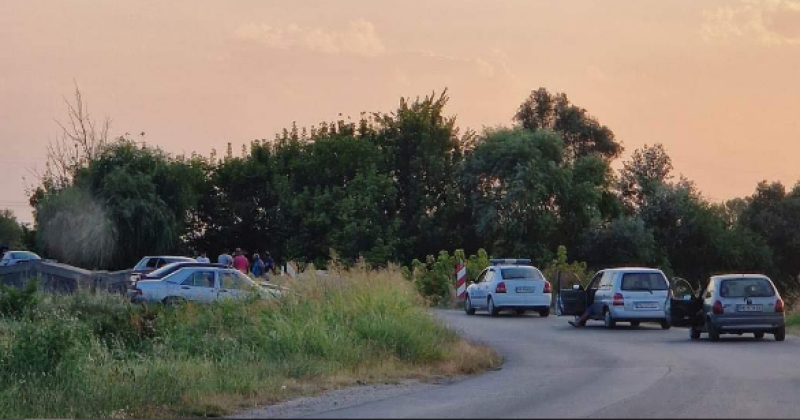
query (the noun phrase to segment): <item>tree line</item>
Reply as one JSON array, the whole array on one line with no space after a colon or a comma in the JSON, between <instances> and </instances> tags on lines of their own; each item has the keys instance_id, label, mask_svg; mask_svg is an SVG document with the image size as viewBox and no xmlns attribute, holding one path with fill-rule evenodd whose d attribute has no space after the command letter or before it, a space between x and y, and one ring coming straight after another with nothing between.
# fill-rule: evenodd
<instances>
[{"instance_id":1,"label":"tree line","mask_svg":"<svg viewBox=\"0 0 800 420\"><path fill-rule=\"evenodd\" d=\"M230 143L224 153L172 155L127 135L111 141L93 131L73 132L62 140L87 146L73 156L59 155L31 194L36 226L26 241L42 253L68 263L91 268L118 269L130 267L144 255L207 252L212 256L231 248L271 252L277 261L298 260L324 267L334 249L338 260L349 264L360 258L373 265L402 264L447 250L461 249L467 256L483 249L494 257L528 257L541 266L555 259L559 245L592 269L623 265L657 266L672 274L697 281L720 272L755 271L769 274L785 293L799 290L800 258L800 183L790 190L778 182L760 182L751 196L718 203L709 202L689 179L674 174L670 157L661 143L635 150L618 172L610 165L624 150L611 129L563 95L541 88L532 92L511 116L515 124L461 132L447 112L448 93L401 101L397 109L388 113L364 113L356 120L344 118L303 129L293 125L270 140L256 140L235 152Z\"/></svg>"}]
</instances>

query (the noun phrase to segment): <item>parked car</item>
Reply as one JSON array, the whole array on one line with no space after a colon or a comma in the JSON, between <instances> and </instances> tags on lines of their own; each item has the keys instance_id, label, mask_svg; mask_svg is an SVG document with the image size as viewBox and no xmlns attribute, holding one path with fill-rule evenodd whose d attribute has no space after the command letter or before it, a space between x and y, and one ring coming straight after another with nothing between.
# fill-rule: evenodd
<instances>
[{"instance_id":1,"label":"parked car","mask_svg":"<svg viewBox=\"0 0 800 420\"><path fill-rule=\"evenodd\" d=\"M180 262L175 262L167 264L153 271L136 275L135 278L132 274L130 281L130 287L134 288L137 282L143 280L150 280L162 278L184 267L211 267L226 268L226 266L220 264L212 263L186 262L182 261Z\"/></svg>"},{"instance_id":2,"label":"parked car","mask_svg":"<svg viewBox=\"0 0 800 420\"><path fill-rule=\"evenodd\" d=\"M591 319L602 320L607 328L614 328L618 322L627 322L634 326L638 326L643 322L654 322L660 324L663 329L669 329L670 325L665 314L665 309L669 296L669 282L661 270L650 268L625 267L602 270L594 275L585 290L581 285L571 289L560 289L557 302L560 315L581 315L590 306L594 306L594 314Z\"/></svg>"},{"instance_id":3,"label":"parked car","mask_svg":"<svg viewBox=\"0 0 800 420\"><path fill-rule=\"evenodd\" d=\"M674 294L666 311L672 325L690 328L690 338L695 340L700 338L702 333L707 333L711 341L718 341L721 334L736 334L753 333L756 339L762 339L766 333L773 334L776 341L785 341L785 310L783 300L769 277L757 274L725 274L711 277L705 286L696 294L689 285L689 292L681 295ZM681 288L686 289L686 285L681 286L685 280L677 279L672 289Z\"/></svg>"},{"instance_id":4,"label":"parked car","mask_svg":"<svg viewBox=\"0 0 800 420\"><path fill-rule=\"evenodd\" d=\"M140 277L144 274L149 273L169 264L177 262L197 262L193 259L188 257L174 256L146 256L139 261L134 267L131 273L131 282L135 282Z\"/></svg>"},{"instance_id":5,"label":"parked car","mask_svg":"<svg viewBox=\"0 0 800 420\"><path fill-rule=\"evenodd\" d=\"M25 263L29 262L33 260L41 260L40 256L32 252L26 251L6 251L2 258L0 261L0 266L13 266L18 264Z\"/></svg>"},{"instance_id":6,"label":"parked car","mask_svg":"<svg viewBox=\"0 0 800 420\"><path fill-rule=\"evenodd\" d=\"M209 302L228 299L244 299L255 294L262 297L281 297L281 291L276 288L262 287L238 270L225 267L207 266L184 266L160 278L138 280L132 292L131 301L135 303L146 302L161 302L169 304L184 301Z\"/></svg>"},{"instance_id":7,"label":"parked car","mask_svg":"<svg viewBox=\"0 0 800 420\"><path fill-rule=\"evenodd\" d=\"M531 259L493 259L490 266L480 273L475 282L467 287L465 299L465 312L469 315L474 315L477 309L486 309L491 316L497 316L501 311L512 310L521 315L528 311L535 311L545 318L549 315L552 300L551 285L539 269L531 265Z\"/></svg>"}]
</instances>

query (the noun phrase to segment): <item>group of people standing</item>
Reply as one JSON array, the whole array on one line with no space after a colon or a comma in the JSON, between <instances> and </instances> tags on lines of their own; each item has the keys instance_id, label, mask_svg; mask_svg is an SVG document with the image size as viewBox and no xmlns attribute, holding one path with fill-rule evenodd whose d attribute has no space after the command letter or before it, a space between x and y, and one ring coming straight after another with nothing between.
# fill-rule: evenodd
<instances>
[{"instance_id":1,"label":"group of people standing","mask_svg":"<svg viewBox=\"0 0 800 420\"><path fill-rule=\"evenodd\" d=\"M234 256L231 256L228 249L218 256L217 263L228 267L234 268L240 271L244 274L251 274L255 277L267 277L274 271L275 267L274 261L267 251L262 259L258 253L253 254L252 266L247 257L240 248L236 248ZM204 251L196 259L197 262L209 263L211 262Z\"/></svg>"}]
</instances>

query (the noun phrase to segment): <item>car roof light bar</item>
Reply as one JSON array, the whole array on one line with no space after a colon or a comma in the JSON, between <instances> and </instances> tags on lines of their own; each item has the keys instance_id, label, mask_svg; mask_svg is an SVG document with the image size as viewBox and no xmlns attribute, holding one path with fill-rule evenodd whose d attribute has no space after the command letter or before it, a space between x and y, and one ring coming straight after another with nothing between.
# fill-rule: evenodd
<instances>
[{"instance_id":1,"label":"car roof light bar","mask_svg":"<svg viewBox=\"0 0 800 420\"><path fill-rule=\"evenodd\" d=\"M531 259L490 259L489 262L493 265L531 265Z\"/></svg>"}]
</instances>

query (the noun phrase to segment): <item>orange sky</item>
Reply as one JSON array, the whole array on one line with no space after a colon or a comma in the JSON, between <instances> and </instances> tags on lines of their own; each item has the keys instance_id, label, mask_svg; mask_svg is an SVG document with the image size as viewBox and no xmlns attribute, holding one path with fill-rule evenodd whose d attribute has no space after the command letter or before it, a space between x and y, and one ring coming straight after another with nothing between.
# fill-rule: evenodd
<instances>
[{"instance_id":1,"label":"orange sky","mask_svg":"<svg viewBox=\"0 0 800 420\"><path fill-rule=\"evenodd\" d=\"M794 157L800 150L800 0L583 0L579 1L491 0L407 0L400 2L369 0L305 1L259 0L216 1L74 0L67 1L3 0L0 4L0 164L0 207L11 207L23 221L31 221L22 179L32 167L42 169L46 143L59 133L55 120L67 117L63 102L77 81L95 118L111 117L113 134L147 132L146 140L171 152L223 150L230 140L236 149L253 138L269 138L293 121L304 126L365 111L391 111L401 96L417 96L448 87L451 97L449 109L463 129L509 123L516 108L532 89L542 86L565 93L613 129L626 148L624 158L643 144L664 143L678 171L693 180L714 201L751 194L760 179L779 180L792 186L800 176Z\"/></svg>"}]
</instances>

